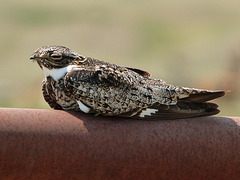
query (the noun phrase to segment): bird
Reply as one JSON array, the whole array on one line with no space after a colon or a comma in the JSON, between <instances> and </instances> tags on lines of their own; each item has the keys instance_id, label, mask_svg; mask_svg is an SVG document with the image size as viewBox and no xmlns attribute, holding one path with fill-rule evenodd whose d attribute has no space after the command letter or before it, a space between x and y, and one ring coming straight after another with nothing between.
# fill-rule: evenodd
<instances>
[{"instance_id":1,"label":"bird","mask_svg":"<svg viewBox=\"0 0 240 180\"><path fill-rule=\"evenodd\" d=\"M81 55L64 46L55 45L53 46L43 46L35 50L29 60L36 61L44 73L45 77L42 83L42 92L45 100L51 108L58 110L75 111L79 111L97 116L113 116L139 119L160 120L165 120L184 119L188 118L214 115L219 113L218 105L209 101L225 95L225 90L210 90L184 87L171 85L160 79L154 79L150 78L150 74L146 71L135 68L113 64L86 56Z\"/></svg>"}]
</instances>

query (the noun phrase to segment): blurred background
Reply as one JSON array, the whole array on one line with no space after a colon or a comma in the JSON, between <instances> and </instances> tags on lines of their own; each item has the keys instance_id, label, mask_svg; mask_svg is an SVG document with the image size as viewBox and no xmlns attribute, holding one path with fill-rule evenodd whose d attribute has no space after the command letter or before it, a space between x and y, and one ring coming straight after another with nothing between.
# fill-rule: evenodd
<instances>
[{"instance_id":1,"label":"blurred background","mask_svg":"<svg viewBox=\"0 0 240 180\"><path fill-rule=\"evenodd\" d=\"M0 107L37 108L50 108L42 97L41 88L41 82L44 76L37 63L33 63L28 59L38 47L45 45L64 45L81 54L117 64L134 67L145 70L151 73L153 78L160 78L172 84L198 88L231 90L226 96L216 101L221 107L221 115L240 116L240 34L240 18L239 1L233 0L224 1L192 0L171 1L167 0L150 0L146 1L136 0L129 1L95 0L70 0L66 1L54 0L43 0L39 1L25 0L18 1L10 0L0 0L0 51L1 55L0 62Z\"/></svg>"}]
</instances>

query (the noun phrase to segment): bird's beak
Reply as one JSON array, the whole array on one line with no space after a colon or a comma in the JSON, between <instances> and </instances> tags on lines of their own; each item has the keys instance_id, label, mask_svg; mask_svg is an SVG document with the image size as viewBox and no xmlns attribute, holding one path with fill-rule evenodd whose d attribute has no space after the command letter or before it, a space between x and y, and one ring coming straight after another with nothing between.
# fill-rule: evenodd
<instances>
[{"instance_id":1,"label":"bird's beak","mask_svg":"<svg viewBox=\"0 0 240 180\"><path fill-rule=\"evenodd\" d=\"M38 60L40 58L40 54L38 53L34 53L30 58L30 60Z\"/></svg>"},{"instance_id":2,"label":"bird's beak","mask_svg":"<svg viewBox=\"0 0 240 180\"><path fill-rule=\"evenodd\" d=\"M30 58L30 60L35 60L36 58L35 54L34 56L33 54Z\"/></svg>"},{"instance_id":3,"label":"bird's beak","mask_svg":"<svg viewBox=\"0 0 240 180\"><path fill-rule=\"evenodd\" d=\"M37 62L40 67L41 69L42 67L42 66L38 58L39 57L35 55L37 54L33 54L30 58L30 60L37 61Z\"/></svg>"},{"instance_id":4,"label":"bird's beak","mask_svg":"<svg viewBox=\"0 0 240 180\"><path fill-rule=\"evenodd\" d=\"M34 55L31 55L30 60L37 60L38 56L36 54L32 54Z\"/></svg>"}]
</instances>

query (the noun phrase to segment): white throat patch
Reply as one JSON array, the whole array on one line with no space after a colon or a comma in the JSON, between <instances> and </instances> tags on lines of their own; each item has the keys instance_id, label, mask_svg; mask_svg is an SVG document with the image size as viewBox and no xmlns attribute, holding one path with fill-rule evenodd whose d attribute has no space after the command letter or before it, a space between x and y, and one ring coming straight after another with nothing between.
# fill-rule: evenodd
<instances>
[{"instance_id":1,"label":"white throat patch","mask_svg":"<svg viewBox=\"0 0 240 180\"><path fill-rule=\"evenodd\" d=\"M69 65L69 66L62 68L57 69L53 69L49 70L48 68L44 67L43 66L44 75L45 73L45 77L46 79L49 75L50 76L56 81L63 77L64 75L70 71L75 67L77 66L75 65Z\"/></svg>"}]
</instances>

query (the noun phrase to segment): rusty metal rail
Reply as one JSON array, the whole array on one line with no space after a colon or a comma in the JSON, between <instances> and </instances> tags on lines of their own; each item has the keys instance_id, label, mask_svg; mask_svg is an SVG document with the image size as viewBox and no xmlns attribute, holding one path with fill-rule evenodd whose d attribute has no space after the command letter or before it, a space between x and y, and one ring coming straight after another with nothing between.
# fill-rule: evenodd
<instances>
[{"instance_id":1,"label":"rusty metal rail","mask_svg":"<svg viewBox=\"0 0 240 180\"><path fill-rule=\"evenodd\" d=\"M96 117L80 113L70 113L65 111L49 110L19 109L0 108L0 179L182 179L240 179L240 117L207 117L184 120L162 121L145 121L116 118Z\"/></svg>"}]
</instances>

